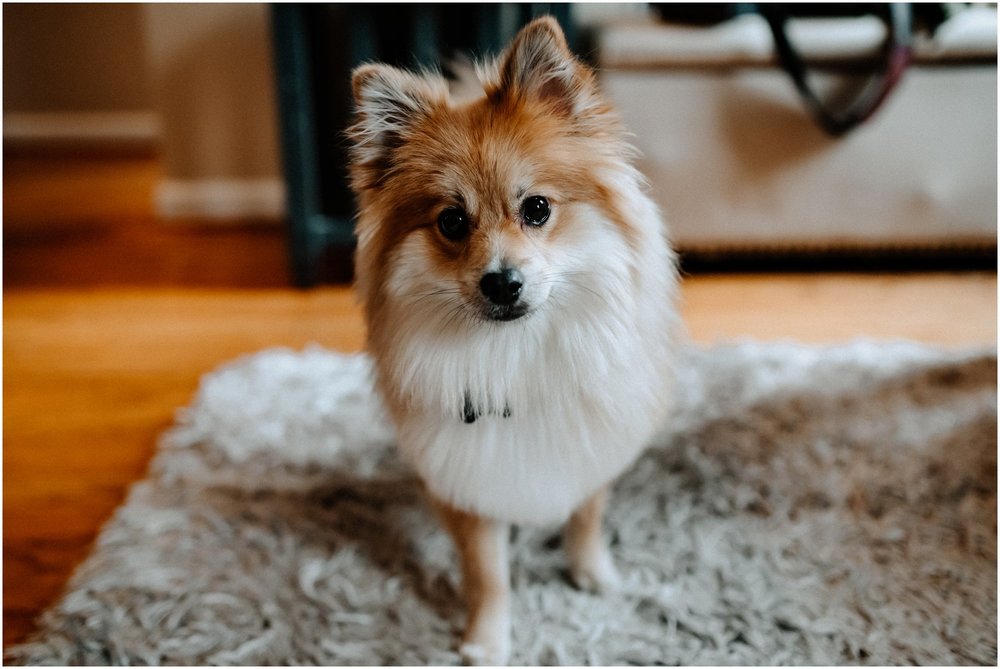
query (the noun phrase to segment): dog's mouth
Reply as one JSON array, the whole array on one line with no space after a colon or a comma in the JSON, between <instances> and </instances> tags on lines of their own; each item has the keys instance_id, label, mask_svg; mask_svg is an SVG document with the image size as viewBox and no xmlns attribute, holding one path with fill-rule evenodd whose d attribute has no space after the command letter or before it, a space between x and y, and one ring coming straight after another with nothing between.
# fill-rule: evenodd
<instances>
[{"instance_id":1,"label":"dog's mouth","mask_svg":"<svg viewBox=\"0 0 1000 669\"><path fill-rule=\"evenodd\" d=\"M522 303L517 303L512 305L489 305L485 310L484 315L487 320L503 322L518 320L533 312L529 305Z\"/></svg>"}]
</instances>

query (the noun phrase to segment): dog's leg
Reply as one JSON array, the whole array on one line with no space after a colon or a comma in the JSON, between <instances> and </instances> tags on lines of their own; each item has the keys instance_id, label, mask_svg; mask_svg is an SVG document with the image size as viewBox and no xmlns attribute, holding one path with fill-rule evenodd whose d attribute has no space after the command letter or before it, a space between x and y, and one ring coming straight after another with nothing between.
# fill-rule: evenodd
<instances>
[{"instance_id":1,"label":"dog's leg","mask_svg":"<svg viewBox=\"0 0 1000 669\"><path fill-rule=\"evenodd\" d=\"M508 555L509 525L456 509L439 500L434 500L434 504L457 549L461 565L464 591L469 613L460 653L467 664L482 665L501 665L507 662L510 645L510 596Z\"/></svg>"},{"instance_id":2,"label":"dog's leg","mask_svg":"<svg viewBox=\"0 0 1000 669\"><path fill-rule=\"evenodd\" d=\"M572 578L581 589L604 593L616 591L620 586L620 578L611 558L609 549L601 534L602 518L607 498L607 487L604 487L589 498L573 513L566 526L565 533L565 544L569 560Z\"/></svg>"}]
</instances>

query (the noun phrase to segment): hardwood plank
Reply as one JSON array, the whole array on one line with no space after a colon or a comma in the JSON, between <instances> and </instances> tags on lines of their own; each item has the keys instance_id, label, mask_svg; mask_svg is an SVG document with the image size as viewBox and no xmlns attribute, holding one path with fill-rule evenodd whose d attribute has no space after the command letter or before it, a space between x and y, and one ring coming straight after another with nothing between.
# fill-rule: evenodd
<instances>
[{"instance_id":1,"label":"hardwood plank","mask_svg":"<svg viewBox=\"0 0 1000 669\"><path fill-rule=\"evenodd\" d=\"M884 339L907 338L931 344L950 345L997 344L997 290L996 273L879 274L807 274L690 276L684 283L682 310L692 338L702 343L745 337L764 339L789 339L818 344L844 341L857 337Z\"/></svg>"},{"instance_id":2,"label":"hardwood plank","mask_svg":"<svg viewBox=\"0 0 1000 669\"><path fill-rule=\"evenodd\" d=\"M159 220L153 212L154 188L160 169L157 158L46 158L4 157L3 274L5 288L61 286L163 286L284 287L290 285L285 228L276 221L249 221Z\"/></svg>"}]
</instances>

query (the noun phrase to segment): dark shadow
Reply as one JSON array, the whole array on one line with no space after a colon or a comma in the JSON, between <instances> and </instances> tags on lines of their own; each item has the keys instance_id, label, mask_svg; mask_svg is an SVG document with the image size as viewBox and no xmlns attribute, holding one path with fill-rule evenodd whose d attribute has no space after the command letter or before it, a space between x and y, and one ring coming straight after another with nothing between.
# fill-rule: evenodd
<instances>
[{"instance_id":1,"label":"dark shadow","mask_svg":"<svg viewBox=\"0 0 1000 669\"><path fill-rule=\"evenodd\" d=\"M354 548L387 578L399 578L405 589L420 599L435 616L454 625L465 610L464 601L445 572L433 572L422 559L418 545L422 534L442 531L425 500L422 485L415 476L401 473L370 479L360 478L346 470L330 470L324 485L297 491L279 491L219 487L205 491L204 500L210 503L214 498L223 509L219 514L231 516L233 505L244 507L240 520L253 524L273 524L285 528L301 542L297 552L331 556L346 548Z\"/></svg>"},{"instance_id":2,"label":"dark shadow","mask_svg":"<svg viewBox=\"0 0 1000 669\"><path fill-rule=\"evenodd\" d=\"M717 387L708 394L721 399L716 418L676 434L670 447L653 449L646 454L658 468L679 475L684 487L699 496L711 480L713 485L740 486L750 467L767 467L776 457L798 462L793 468L801 475L817 475L831 463L801 449L819 442L844 451L830 456L850 459L857 444L856 425L859 415L870 419L871 438L882 436L887 444L898 440L893 430L901 426L899 416L959 407L966 398L974 398L997 385L997 363L995 355L986 355L955 363L914 364L901 373L879 378L873 375L871 385L859 392L855 383L847 393L822 392L808 385L754 398L748 403L741 400L738 387L729 393ZM935 472L948 482L941 490L926 490L922 492L953 501L965 494L996 496L997 414L970 410L964 418L955 411L954 422L942 435L925 435L920 452L931 462L950 469L946 472ZM796 486L785 486L786 481L777 480L756 490L757 498L748 512L769 515L777 499ZM853 472L862 498L881 485L862 472ZM859 500L857 511L876 518L884 511L876 499ZM832 500L802 499L795 502L804 508L826 508ZM693 446L706 460L695 463L683 445ZM887 462L906 454L886 452ZM942 406L941 397L947 397L947 407ZM621 484L628 485L627 473ZM729 379L734 386L740 379Z\"/></svg>"},{"instance_id":3,"label":"dark shadow","mask_svg":"<svg viewBox=\"0 0 1000 669\"><path fill-rule=\"evenodd\" d=\"M748 81L732 78L731 84L722 89L718 113L720 142L731 148L731 155L740 172L740 182L751 184L770 178L774 172L787 169L834 146L839 140L827 136L813 121L797 99L789 83L787 96L780 97L762 90L754 90ZM773 141L773 137L782 137L780 142Z\"/></svg>"}]
</instances>

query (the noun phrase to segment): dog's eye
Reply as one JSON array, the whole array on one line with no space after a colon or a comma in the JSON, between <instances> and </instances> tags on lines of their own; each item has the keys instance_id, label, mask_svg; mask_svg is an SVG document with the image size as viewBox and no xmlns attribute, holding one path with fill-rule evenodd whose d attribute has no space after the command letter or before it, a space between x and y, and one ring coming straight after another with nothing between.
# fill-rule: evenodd
<instances>
[{"instance_id":1,"label":"dog's eye","mask_svg":"<svg viewBox=\"0 0 1000 669\"><path fill-rule=\"evenodd\" d=\"M441 212L438 218L438 227L442 234L449 240L456 241L460 240L465 237L468 232L469 224L466 213L461 209L452 207L446 209Z\"/></svg>"},{"instance_id":2,"label":"dog's eye","mask_svg":"<svg viewBox=\"0 0 1000 669\"><path fill-rule=\"evenodd\" d=\"M548 220L550 213L550 206L548 200L542 196L532 196L525 199L521 207L521 215L525 223L534 226L541 226Z\"/></svg>"}]
</instances>

